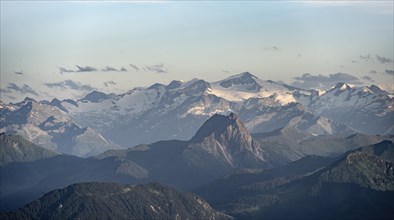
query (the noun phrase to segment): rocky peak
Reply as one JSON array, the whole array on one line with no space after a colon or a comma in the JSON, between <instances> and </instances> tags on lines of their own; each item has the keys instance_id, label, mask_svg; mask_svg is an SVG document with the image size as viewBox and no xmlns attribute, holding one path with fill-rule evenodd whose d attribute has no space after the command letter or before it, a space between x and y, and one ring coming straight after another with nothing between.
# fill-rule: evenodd
<instances>
[{"instance_id":1,"label":"rocky peak","mask_svg":"<svg viewBox=\"0 0 394 220\"><path fill-rule=\"evenodd\" d=\"M232 113L231 112L228 116L217 114L215 114L204 123L197 132L191 140L193 142L199 142L208 137L213 135L216 138L220 138L221 135L229 135L229 132L233 133L236 132L240 132L247 133L247 131L245 127L242 123L238 118L236 114Z\"/></svg>"},{"instance_id":2,"label":"rocky peak","mask_svg":"<svg viewBox=\"0 0 394 220\"><path fill-rule=\"evenodd\" d=\"M228 150L232 152L237 152L242 151L246 149L252 150L252 149L256 143L253 140L250 134L244 124L240 120L236 114L232 113L226 116L218 114L214 115L203 124L191 140L191 142L198 143L203 142L207 138L213 138L219 143L227 147Z\"/></svg>"},{"instance_id":3,"label":"rocky peak","mask_svg":"<svg viewBox=\"0 0 394 220\"><path fill-rule=\"evenodd\" d=\"M339 90L343 91L344 90L350 90L352 87L348 84L341 82L339 82L335 84L330 91Z\"/></svg>"},{"instance_id":4,"label":"rocky peak","mask_svg":"<svg viewBox=\"0 0 394 220\"><path fill-rule=\"evenodd\" d=\"M61 101L56 98L54 98L49 104L58 108L64 111L64 112L68 112L67 109L66 110L62 104L62 101Z\"/></svg>"},{"instance_id":5,"label":"rocky peak","mask_svg":"<svg viewBox=\"0 0 394 220\"><path fill-rule=\"evenodd\" d=\"M220 83L220 86L227 88L238 85L246 85L244 84L250 85L251 83L251 86L247 89L250 90L259 90L260 88L259 84L256 81L257 77L256 77L248 72L244 72L244 73L239 74L228 78L224 80Z\"/></svg>"},{"instance_id":6,"label":"rocky peak","mask_svg":"<svg viewBox=\"0 0 394 220\"><path fill-rule=\"evenodd\" d=\"M203 94L208 88L211 88L211 85L207 82L203 80L197 80L187 87L185 89L186 94L193 96L199 96Z\"/></svg>"},{"instance_id":7,"label":"rocky peak","mask_svg":"<svg viewBox=\"0 0 394 220\"><path fill-rule=\"evenodd\" d=\"M370 90L375 94L389 95L388 94L388 92L379 88L379 87L375 85L372 85L367 88Z\"/></svg>"},{"instance_id":8,"label":"rocky peak","mask_svg":"<svg viewBox=\"0 0 394 220\"><path fill-rule=\"evenodd\" d=\"M225 115L215 114L202 125L195 135L189 142L199 144L208 152L213 152L220 151L222 156L231 166L240 168L245 167L260 167L266 164L265 153L256 141L255 142L246 128L236 114L232 113L226 116Z\"/></svg>"},{"instance_id":9,"label":"rocky peak","mask_svg":"<svg viewBox=\"0 0 394 220\"><path fill-rule=\"evenodd\" d=\"M150 89L159 89L163 87L164 87L166 86L160 83L156 83L147 88Z\"/></svg>"},{"instance_id":10,"label":"rocky peak","mask_svg":"<svg viewBox=\"0 0 394 220\"><path fill-rule=\"evenodd\" d=\"M21 102L26 103L32 103L32 102L36 103L37 101L35 99L28 97L27 97Z\"/></svg>"},{"instance_id":11,"label":"rocky peak","mask_svg":"<svg viewBox=\"0 0 394 220\"><path fill-rule=\"evenodd\" d=\"M86 95L81 101L86 101L84 100L96 103L109 98L110 97L106 94L102 92L96 91L92 91L92 92Z\"/></svg>"},{"instance_id":12,"label":"rocky peak","mask_svg":"<svg viewBox=\"0 0 394 220\"><path fill-rule=\"evenodd\" d=\"M181 87L182 83L182 82L178 80L174 80L169 84L168 84L166 88L170 90L171 89L175 89Z\"/></svg>"}]
</instances>

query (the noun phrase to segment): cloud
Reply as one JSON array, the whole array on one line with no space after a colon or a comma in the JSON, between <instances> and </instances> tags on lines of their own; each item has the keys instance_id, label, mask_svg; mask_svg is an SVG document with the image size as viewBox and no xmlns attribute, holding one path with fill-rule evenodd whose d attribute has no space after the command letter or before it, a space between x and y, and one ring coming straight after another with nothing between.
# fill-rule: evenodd
<instances>
[{"instance_id":1,"label":"cloud","mask_svg":"<svg viewBox=\"0 0 394 220\"><path fill-rule=\"evenodd\" d=\"M55 88L57 87L65 89L68 87L64 84L66 83L62 81L63 82L51 83L44 83L44 85L50 88Z\"/></svg>"},{"instance_id":2,"label":"cloud","mask_svg":"<svg viewBox=\"0 0 394 220\"><path fill-rule=\"evenodd\" d=\"M9 94L13 91L2 89L0 89L0 93L4 94L2 96L2 98L6 97L10 99L11 100L15 100L16 98L16 97ZM3 99L2 101L4 101ZM5 95L6 94L8 95Z\"/></svg>"},{"instance_id":3,"label":"cloud","mask_svg":"<svg viewBox=\"0 0 394 220\"><path fill-rule=\"evenodd\" d=\"M377 71L373 70L372 70L368 73L373 74L377 74Z\"/></svg>"},{"instance_id":4,"label":"cloud","mask_svg":"<svg viewBox=\"0 0 394 220\"><path fill-rule=\"evenodd\" d=\"M111 80L112 81L108 81L103 83L105 87L106 86L107 87L111 85L116 85L117 83L116 82Z\"/></svg>"},{"instance_id":5,"label":"cloud","mask_svg":"<svg viewBox=\"0 0 394 220\"><path fill-rule=\"evenodd\" d=\"M85 66L86 67L76 65L76 67L79 69L75 72L92 72L97 71L97 69L93 67Z\"/></svg>"},{"instance_id":6,"label":"cloud","mask_svg":"<svg viewBox=\"0 0 394 220\"><path fill-rule=\"evenodd\" d=\"M387 63L391 63L394 61L392 59L377 55L376 54L376 58L380 63L384 64Z\"/></svg>"},{"instance_id":7,"label":"cloud","mask_svg":"<svg viewBox=\"0 0 394 220\"><path fill-rule=\"evenodd\" d=\"M154 64L156 65L146 66L145 65L146 70L153 72L160 73L167 73L168 71L164 66L164 64Z\"/></svg>"},{"instance_id":8,"label":"cloud","mask_svg":"<svg viewBox=\"0 0 394 220\"><path fill-rule=\"evenodd\" d=\"M0 93L11 93L11 91L9 90L4 89L0 89Z\"/></svg>"},{"instance_id":9,"label":"cloud","mask_svg":"<svg viewBox=\"0 0 394 220\"><path fill-rule=\"evenodd\" d=\"M360 60L362 60L366 62L367 62L372 59L370 55L369 54L364 56L363 55L359 55Z\"/></svg>"},{"instance_id":10,"label":"cloud","mask_svg":"<svg viewBox=\"0 0 394 220\"><path fill-rule=\"evenodd\" d=\"M273 47L266 47L263 49L267 51L278 52L282 50L280 48L276 46L271 46Z\"/></svg>"},{"instance_id":11,"label":"cloud","mask_svg":"<svg viewBox=\"0 0 394 220\"><path fill-rule=\"evenodd\" d=\"M227 70L222 70L223 73L227 73L227 74L231 72Z\"/></svg>"},{"instance_id":12,"label":"cloud","mask_svg":"<svg viewBox=\"0 0 394 220\"><path fill-rule=\"evenodd\" d=\"M7 95L8 98L12 100L16 100L17 98L16 97L11 95Z\"/></svg>"},{"instance_id":13,"label":"cloud","mask_svg":"<svg viewBox=\"0 0 394 220\"><path fill-rule=\"evenodd\" d=\"M372 78L368 76L364 76L360 79L362 79L369 82L374 82L376 81L372 79Z\"/></svg>"},{"instance_id":14,"label":"cloud","mask_svg":"<svg viewBox=\"0 0 394 220\"><path fill-rule=\"evenodd\" d=\"M76 82L72 80L65 80L63 81L62 81L54 83L45 83L43 84L49 88L53 88L70 89L82 91L91 91L97 89L88 84L82 84L78 82Z\"/></svg>"},{"instance_id":15,"label":"cloud","mask_svg":"<svg viewBox=\"0 0 394 220\"><path fill-rule=\"evenodd\" d=\"M132 64L128 65L134 69L134 70L139 71L139 69L136 65Z\"/></svg>"},{"instance_id":16,"label":"cloud","mask_svg":"<svg viewBox=\"0 0 394 220\"><path fill-rule=\"evenodd\" d=\"M391 70L385 69L385 73L389 75L393 75L394 77L394 70Z\"/></svg>"},{"instance_id":17,"label":"cloud","mask_svg":"<svg viewBox=\"0 0 394 220\"><path fill-rule=\"evenodd\" d=\"M2 89L1 92L8 93L12 93L14 91L19 92L23 94L29 94L38 95L38 93L28 85L27 84L23 84L22 87L20 87L14 83L8 83L7 90Z\"/></svg>"},{"instance_id":18,"label":"cloud","mask_svg":"<svg viewBox=\"0 0 394 220\"><path fill-rule=\"evenodd\" d=\"M127 72L127 69L123 67L122 67L119 69L117 69L113 67L105 66L107 67L101 70L104 72Z\"/></svg>"},{"instance_id":19,"label":"cloud","mask_svg":"<svg viewBox=\"0 0 394 220\"><path fill-rule=\"evenodd\" d=\"M22 75L24 73L21 71L14 71L14 73L18 75Z\"/></svg>"},{"instance_id":20,"label":"cloud","mask_svg":"<svg viewBox=\"0 0 394 220\"><path fill-rule=\"evenodd\" d=\"M76 72L74 70L70 70L63 67L58 67L60 74L72 72Z\"/></svg>"},{"instance_id":21,"label":"cloud","mask_svg":"<svg viewBox=\"0 0 394 220\"><path fill-rule=\"evenodd\" d=\"M113 71L118 72L119 70L113 67L106 66L108 67L105 68L101 70L105 72Z\"/></svg>"},{"instance_id":22,"label":"cloud","mask_svg":"<svg viewBox=\"0 0 394 220\"><path fill-rule=\"evenodd\" d=\"M85 66L85 67L77 65L76 64L77 70L65 69L67 68L62 67L58 67L60 74L66 73L77 72L92 72L97 71L97 69L93 67Z\"/></svg>"},{"instance_id":23,"label":"cloud","mask_svg":"<svg viewBox=\"0 0 394 220\"><path fill-rule=\"evenodd\" d=\"M340 73L331 74L327 76L319 74L320 75L313 75L309 73L306 73L299 77L294 77L295 81L290 84L291 86L307 89L328 89L330 88L337 83L340 82L359 85L363 84L363 82L358 78L354 76L347 73L343 73L339 72Z\"/></svg>"}]
</instances>

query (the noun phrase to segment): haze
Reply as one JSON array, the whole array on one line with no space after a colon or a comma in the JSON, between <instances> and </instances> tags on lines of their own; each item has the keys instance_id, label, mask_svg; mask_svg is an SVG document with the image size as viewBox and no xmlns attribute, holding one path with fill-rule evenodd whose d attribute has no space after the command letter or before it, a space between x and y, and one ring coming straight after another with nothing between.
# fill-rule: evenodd
<instances>
[{"instance_id":1,"label":"haze","mask_svg":"<svg viewBox=\"0 0 394 220\"><path fill-rule=\"evenodd\" d=\"M236 1L192 2L145 1L127 2L61 2L1 1L1 100L8 102L17 102L28 96L39 100L56 98L79 98L93 90L120 93L138 86L148 86L157 82L166 84L175 79L186 80L197 78L212 82L247 70L260 78L282 81L299 87L324 89L339 81L360 85L376 84L389 91L393 88L393 1L343 2L313 1L309 2Z\"/></svg>"}]
</instances>

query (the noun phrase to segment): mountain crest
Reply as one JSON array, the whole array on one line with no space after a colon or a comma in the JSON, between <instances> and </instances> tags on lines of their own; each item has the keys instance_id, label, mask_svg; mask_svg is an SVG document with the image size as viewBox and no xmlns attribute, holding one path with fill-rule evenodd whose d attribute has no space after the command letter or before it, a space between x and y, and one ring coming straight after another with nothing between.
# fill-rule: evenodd
<instances>
[{"instance_id":1,"label":"mountain crest","mask_svg":"<svg viewBox=\"0 0 394 220\"><path fill-rule=\"evenodd\" d=\"M375 94L388 95L389 93L387 91L383 90L377 86L376 85L372 85L368 87L367 88Z\"/></svg>"},{"instance_id":2,"label":"mountain crest","mask_svg":"<svg viewBox=\"0 0 394 220\"><path fill-rule=\"evenodd\" d=\"M243 73L233 76L230 77L220 82L220 86L225 88L229 88L235 86L249 85L246 89L250 91L258 91L262 88L261 87L256 81L257 77L248 72L243 72Z\"/></svg>"},{"instance_id":3,"label":"mountain crest","mask_svg":"<svg viewBox=\"0 0 394 220\"><path fill-rule=\"evenodd\" d=\"M265 158L265 154L257 142L255 142L248 131L245 126L240 120L236 114L232 113L226 116L217 114L214 115L202 125L190 142L195 143L200 143L207 151L211 151L216 146L222 153L226 161L234 167L258 167L267 162Z\"/></svg>"},{"instance_id":4,"label":"mountain crest","mask_svg":"<svg viewBox=\"0 0 394 220\"><path fill-rule=\"evenodd\" d=\"M352 86L346 83L340 82L339 82L335 84L330 91L337 90L341 90L341 91L345 90L349 90L353 87Z\"/></svg>"},{"instance_id":5,"label":"mountain crest","mask_svg":"<svg viewBox=\"0 0 394 220\"><path fill-rule=\"evenodd\" d=\"M245 136L250 136L246 128L240 120L239 120L237 115L231 112L228 116L217 114L215 114L202 125L191 140L193 142L202 142L205 138L213 135L216 139L220 139L221 135L231 136L231 134L229 133L240 132Z\"/></svg>"},{"instance_id":6,"label":"mountain crest","mask_svg":"<svg viewBox=\"0 0 394 220\"><path fill-rule=\"evenodd\" d=\"M99 91L93 91L91 92L84 97L84 98L80 100L83 101L89 101L95 103L97 103L106 99L110 98L110 96L109 95Z\"/></svg>"}]
</instances>

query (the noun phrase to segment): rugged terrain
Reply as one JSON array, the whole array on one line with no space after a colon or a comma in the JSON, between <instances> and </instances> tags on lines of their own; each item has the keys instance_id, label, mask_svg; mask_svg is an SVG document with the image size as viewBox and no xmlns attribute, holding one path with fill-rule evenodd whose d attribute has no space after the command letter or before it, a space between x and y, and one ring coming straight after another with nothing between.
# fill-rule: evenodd
<instances>
[{"instance_id":1,"label":"rugged terrain","mask_svg":"<svg viewBox=\"0 0 394 220\"><path fill-rule=\"evenodd\" d=\"M146 88L135 88L123 94L107 94L97 91L93 91L83 98L76 100L57 100L36 102L29 100L14 104L1 103L2 120L1 131L14 131L31 141L51 149L80 156L89 155L115 147L110 141L124 148L129 148L139 144L147 144L162 140L189 140L206 120L216 113L227 114L235 112L251 133L266 133L289 126L312 135L350 135L356 132L371 135L393 135L394 108L392 96L377 86L363 87L356 87L341 83L336 84L329 90L323 91L299 89L282 83L269 80L262 80L246 72L215 82L207 82L198 78L187 82L173 81L167 85L155 84ZM91 153L92 145L103 146ZM55 143L57 147L50 148L49 143Z\"/></svg>"}]
</instances>

